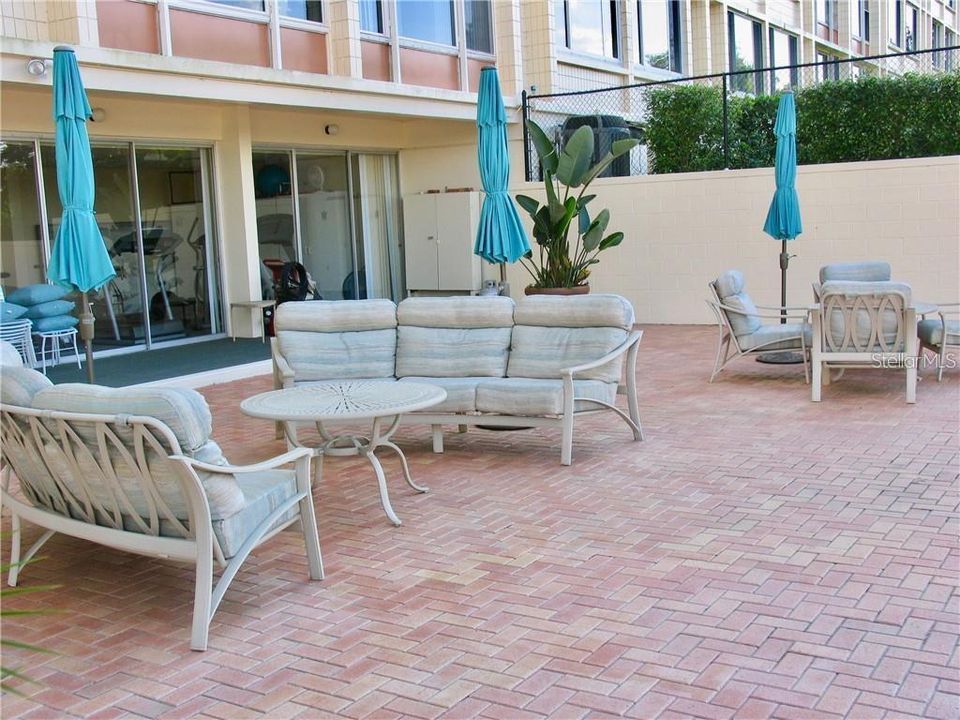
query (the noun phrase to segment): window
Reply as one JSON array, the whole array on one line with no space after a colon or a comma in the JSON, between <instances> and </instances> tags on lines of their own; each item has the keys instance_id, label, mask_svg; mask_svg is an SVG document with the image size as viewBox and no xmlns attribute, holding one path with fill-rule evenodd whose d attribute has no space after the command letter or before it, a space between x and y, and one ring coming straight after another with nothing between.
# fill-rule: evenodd
<instances>
[{"instance_id":1,"label":"window","mask_svg":"<svg viewBox=\"0 0 960 720\"><path fill-rule=\"evenodd\" d=\"M289 17L316 22L322 22L322 13L321 8L322 4L320 0L279 0L278 5L278 9L280 16Z\"/></svg>"},{"instance_id":2,"label":"window","mask_svg":"<svg viewBox=\"0 0 960 720\"><path fill-rule=\"evenodd\" d=\"M207 2L247 10L263 11L265 9L263 0L207 0Z\"/></svg>"},{"instance_id":3,"label":"window","mask_svg":"<svg viewBox=\"0 0 960 720\"><path fill-rule=\"evenodd\" d=\"M817 54L817 80L821 82L831 80L839 80L839 74L840 66L837 58L827 53L818 51Z\"/></svg>"},{"instance_id":4,"label":"window","mask_svg":"<svg viewBox=\"0 0 960 720\"><path fill-rule=\"evenodd\" d=\"M616 0L558 0L558 15L562 41L567 48L577 52L615 59L620 57L620 41L618 15L618 5Z\"/></svg>"},{"instance_id":5,"label":"window","mask_svg":"<svg viewBox=\"0 0 960 720\"><path fill-rule=\"evenodd\" d=\"M854 36L866 42L870 41L870 0L856 0L854 10L854 17L853 32Z\"/></svg>"},{"instance_id":6,"label":"window","mask_svg":"<svg viewBox=\"0 0 960 720\"><path fill-rule=\"evenodd\" d=\"M464 7L464 13L467 50L491 54L493 53L493 42L491 4L491 0L465 0Z\"/></svg>"},{"instance_id":7,"label":"window","mask_svg":"<svg viewBox=\"0 0 960 720\"><path fill-rule=\"evenodd\" d=\"M907 4L905 35L904 37L905 43L905 49L908 51L914 51L919 49L918 44L919 37L918 33L919 25L919 9L915 6Z\"/></svg>"},{"instance_id":8,"label":"window","mask_svg":"<svg viewBox=\"0 0 960 720\"><path fill-rule=\"evenodd\" d=\"M947 71L953 71L955 68L955 56L957 52L956 50L951 50L940 54L945 56L943 69ZM945 47L955 47L957 44L957 37L954 31L947 29L945 31Z\"/></svg>"},{"instance_id":9,"label":"window","mask_svg":"<svg viewBox=\"0 0 960 720\"><path fill-rule=\"evenodd\" d=\"M681 25L680 14L681 10L679 0L638 0L637 4L640 44L640 63L649 66L679 73L682 72Z\"/></svg>"},{"instance_id":10,"label":"window","mask_svg":"<svg viewBox=\"0 0 960 720\"><path fill-rule=\"evenodd\" d=\"M888 44L898 47L903 47L903 0L888 0Z\"/></svg>"},{"instance_id":11,"label":"window","mask_svg":"<svg viewBox=\"0 0 960 720\"><path fill-rule=\"evenodd\" d=\"M762 66L762 32L761 23L750 18L730 11L728 15L729 59L729 71L734 72L756 70ZM731 77L731 88L735 91L753 93L760 93L762 89L762 78L760 73L749 74L744 72Z\"/></svg>"},{"instance_id":12,"label":"window","mask_svg":"<svg viewBox=\"0 0 960 720\"><path fill-rule=\"evenodd\" d=\"M382 8L382 4L380 0L360 0L360 23L362 31L374 33L383 34L384 30Z\"/></svg>"},{"instance_id":13,"label":"window","mask_svg":"<svg viewBox=\"0 0 960 720\"><path fill-rule=\"evenodd\" d=\"M454 21L453 0L397 0L398 30L400 36L412 39L449 46L456 46Z\"/></svg>"},{"instance_id":14,"label":"window","mask_svg":"<svg viewBox=\"0 0 960 720\"><path fill-rule=\"evenodd\" d=\"M798 61L798 38L781 30L770 27L769 38L771 77L771 91L775 92L798 86L798 68L783 68L787 65L796 65Z\"/></svg>"},{"instance_id":15,"label":"window","mask_svg":"<svg viewBox=\"0 0 960 720\"><path fill-rule=\"evenodd\" d=\"M816 0L816 16L817 22L831 29L835 29L838 27L837 16L837 0Z\"/></svg>"}]
</instances>

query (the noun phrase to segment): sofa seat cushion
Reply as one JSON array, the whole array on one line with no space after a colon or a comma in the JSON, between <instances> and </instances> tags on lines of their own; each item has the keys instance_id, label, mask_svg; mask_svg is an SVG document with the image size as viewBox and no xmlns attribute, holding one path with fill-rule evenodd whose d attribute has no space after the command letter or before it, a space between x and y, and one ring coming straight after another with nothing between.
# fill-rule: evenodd
<instances>
[{"instance_id":1,"label":"sofa seat cushion","mask_svg":"<svg viewBox=\"0 0 960 720\"><path fill-rule=\"evenodd\" d=\"M490 378L484 377L431 377L409 376L400 378L400 382L418 382L436 385L443 388L447 392L447 397L443 402L420 411L424 413L467 413L476 411L476 388L479 383Z\"/></svg>"},{"instance_id":2,"label":"sofa seat cushion","mask_svg":"<svg viewBox=\"0 0 960 720\"><path fill-rule=\"evenodd\" d=\"M563 411L563 380L512 378L484 379L477 387L476 396L477 411L482 412L522 416L560 415ZM604 382L596 380L574 380L574 397L598 400L611 404L615 402L617 387L617 382ZM597 405L577 400L574 406L575 411L597 409Z\"/></svg>"},{"instance_id":3,"label":"sofa seat cushion","mask_svg":"<svg viewBox=\"0 0 960 720\"><path fill-rule=\"evenodd\" d=\"M235 477L244 497L244 505L242 509L227 517L213 520L213 530L227 559L234 556L248 537L271 513L285 501L296 494L296 481L295 472L291 470L270 470L257 473L239 473ZM290 520L298 515L298 508L296 504L283 514L277 524Z\"/></svg>"},{"instance_id":4,"label":"sofa seat cushion","mask_svg":"<svg viewBox=\"0 0 960 720\"><path fill-rule=\"evenodd\" d=\"M943 332L944 328L940 318L929 318L923 320L918 323L918 336L925 344L939 347L943 340ZM957 344L960 340L960 320L950 319L945 320L947 336L947 344Z\"/></svg>"},{"instance_id":5,"label":"sofa seat cushion","mask_svg":"<svg viewBox=\"0 0 960 720\"><path fill-rule=\"evenodd\" d=\"M812 342L812 329L810 325L798 323L764 325L752 334L737 338L742 349L749 350L763 346L763 350L778 350L801 349L800 335L804 338L805 347L810 349Z\"/></svg>"},{"instance_id":6,"label":"sofa seat cushion","mask_svg":"<svg viewBox=\"0 0 960 720\"><path fill-rule=\"evenodd\" d=\"M523 378L559 379L564 369L597 360L620 346L627 339L627 330L610 327L548 327L519 325L514 328L507 372L508 377ZM622 359L617 359L600 367L589 370L577 376L607 382L617 382L621 376Z\"/></svg>"}]
</instances>

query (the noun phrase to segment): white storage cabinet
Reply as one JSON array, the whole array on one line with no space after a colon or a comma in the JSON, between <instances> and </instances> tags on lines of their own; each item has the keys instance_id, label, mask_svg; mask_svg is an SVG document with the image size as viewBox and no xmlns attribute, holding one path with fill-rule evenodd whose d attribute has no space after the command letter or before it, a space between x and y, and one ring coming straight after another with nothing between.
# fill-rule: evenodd
<instances>
[{"instance_id":1,"label":"white storage cabinet","mask_svg":"<svg viewBox=\"0 0 960 720\"><path fill-rule=\"evenodd\" d=\"M409 292L426 291L446 291L475 292L481 287L481 271L480 260L473 252L481 205L480 192L456 192L406 195L403 202L406 283Z\"/></svg>"}]
</instances>

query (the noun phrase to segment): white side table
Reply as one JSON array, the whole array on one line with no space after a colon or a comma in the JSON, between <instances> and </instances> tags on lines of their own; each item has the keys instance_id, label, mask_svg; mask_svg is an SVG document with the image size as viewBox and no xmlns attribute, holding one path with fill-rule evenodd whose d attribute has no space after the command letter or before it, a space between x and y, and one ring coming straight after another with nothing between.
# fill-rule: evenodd
<instances>
[{"instance_id":1,"label":"white side table","mask_svg":"<svg viewBox=\"0 0 960 720\"><path fill-rule=\"evenodd\" d=\"M240 301L230 303L231 327L232 339L236 341L236 334L233 329L232 323L234 310L238 308L258 311L260 327L260 337L263 343L266 338L266 326L263 315L263 311L269 308L275 308L276 304L276 300L255 300L253 301Z\"/></svg>"},{"instance_id":2,"label":"white side table","mask_svg":"<svg viewBox=\"0 0 960 720\"><path fill-rule=\"evenodd\" d=\"M343 380L306 385L267 392L243 400L239 408L248 416L282 422L287 440L291 446L300 447L296 430L296 422L313 422L323 441L317 449L317 455L346 456L364 455L372 465L377 477L382 507L393 524L402 525L391 506L382 465L374 452L385 446L398 454L407 485L419 492L427 492L429 488L416 484L412 479L404 453L390 438L396 430L403 414L436 405L447 397L443 388L425 383L402 383L385 380ZM350 434L331 435L324 426L324 422L353 421L372 420L372 430L369 437ZM390 421L384 430L384 420Z\"/></svg>"},{"instance_id":3,"label":"white side table","mask_svg":"<svg viewBox=\"0 0 960 720\"><path fill-rule=\"evenodd\" d=\"M79 369L81 365L81 358L78 350L77 341L78 332L75 327L63 330L44 332L36 332L35 334L40 337L40 359L42 371L46 374L47 364L47 344L49 340L51 346L49 351L50 363L52 367L61 364L61 345L71 346Z\"/></svg>"}]
</instances>

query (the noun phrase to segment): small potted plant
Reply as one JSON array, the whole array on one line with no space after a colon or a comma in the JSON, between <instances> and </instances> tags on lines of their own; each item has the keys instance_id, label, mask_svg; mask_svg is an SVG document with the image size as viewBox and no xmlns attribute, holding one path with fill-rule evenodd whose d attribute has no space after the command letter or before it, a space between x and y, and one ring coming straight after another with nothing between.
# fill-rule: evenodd
<instances>
[{"instance_id":1,"label":"small potted plant","mask_svg":"<svg viewBox=\"0 0 960 720\"><path fill-rule=\"evenodd\" d=\"M546 205L527 195L516 195L517 203L533 218L533 236L538 247L528 252L521 261L534 280L526 289L526 294L577 294L589 292L588 278L591 266L599 262L598 255L602 251L620 244L624 236L621 231L606 234L610 218L609 210L602 209L592 216L587 206L597 195L586 194L588 186L617 158L627 153L639 143L637 139L624 139L612 142L610 151L595 164L591 164L594 156L594 133L590 127L578 127L560 151L534 121L527 121L527 128L540 160L546 193ZM575 224L575 238L571 243L571 227Z\"/></svg>"}]
</instances>

